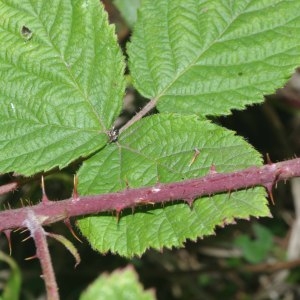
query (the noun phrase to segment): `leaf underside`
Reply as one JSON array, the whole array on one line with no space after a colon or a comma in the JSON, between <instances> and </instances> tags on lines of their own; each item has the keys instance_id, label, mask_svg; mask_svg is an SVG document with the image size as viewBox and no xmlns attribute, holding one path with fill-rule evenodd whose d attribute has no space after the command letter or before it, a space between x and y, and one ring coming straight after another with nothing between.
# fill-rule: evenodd
<instances>
[{"instance_id":1,"label":"leaf underside","mask_svg":"<svg viewBox=\"0 0 300 300\"><path fill-rule=\"evenodd\" d=\"M87 155L104 146L108 139L106 133L121 110L124 87L123 71L124 67L123 59L114 32L114 28L108 24L107 14L97 0L70 0L36 1L0 0L0 147L1 151L0 162L0 173L14 171L25 175L29 175L58 166L63 167L79 157Z\"/></svg>"},{"instance_id":2,"label":"leaf underside","mask_svg":"<svg viewBox=\"0 0 300 300\"><path fill-rule=\"evenodd\" d=\"M218 0L203 1L196 0L145 0L142 4L131 42L128 47L130 71L136 88L144 96L158 101L158 109L162 112L194 113L201 115L216 115L229 114L232 109L243 109L245 105L262 102L264 95L273 93L276 89L284 85L293 71L300 63L300 37L299 33L300 25L300 0L270 0L261 1L251 0L228 1Z\"/></svg>"},{"instance_id":3,"label":"leaf underside","mask_svg":"<svg viewBox=\"0 0 300 300\"><path fill-rule=\"evenodd\" d=\"M78 174L79 178L79 194L90 194L105 193L124 189L128 186L131 188L175 181L207 175L212 164L214 164L218 172L227 172L261 164L260 155L240 137L235 136L233 132L215 125L207 121L200 120L194 116L186 116L163 114L159 114L144 119L132 126L119 138L118 142L110 145L90 159L85 162ZM133 214L132 210L122 212L119 222L113 212L99 216L88 217L78 221L79 228L88 239L94 249L103 252L111 251L126 256L140 255L149 247L160 249L164 247L182 246L187 239L195 240L206 235L213 234L216 226L232 222L237 218L244 218L264 216L269 216L264 188L255 189L201 198L195 202L192 209L185 203L169 203L168 205L135 209ZM191 165L196 148L201 152Z\"/></svg>"}]
</instances>

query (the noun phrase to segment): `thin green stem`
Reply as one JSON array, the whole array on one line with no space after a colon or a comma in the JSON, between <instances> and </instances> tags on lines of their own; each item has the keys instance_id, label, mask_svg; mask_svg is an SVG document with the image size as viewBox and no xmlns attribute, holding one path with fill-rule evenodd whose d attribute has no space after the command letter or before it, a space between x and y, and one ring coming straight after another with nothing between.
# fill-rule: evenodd
<instances>
[{"instance_id":1,"label":"thin green stem","mask_svg":"<svg viewBox=\"0 0 300 300\"><path fill-rule=\"evenodd\" d=\"M157 102L156 98L155 98L151 100L135 115L125 124L120 128L119 133L120 134L135 123L141 119L146 115L154 108L155 108Z\"/></svg>"}]
</instances>

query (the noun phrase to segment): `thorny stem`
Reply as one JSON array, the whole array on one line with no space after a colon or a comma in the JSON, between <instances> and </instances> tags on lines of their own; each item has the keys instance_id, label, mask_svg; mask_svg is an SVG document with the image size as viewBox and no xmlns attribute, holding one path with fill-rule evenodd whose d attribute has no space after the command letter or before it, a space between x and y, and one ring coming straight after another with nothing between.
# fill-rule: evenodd
<instances>
[{"instance_id":1,"label":"thorny stem","mask_svg":"<svg viewBox=\"0 0 300 300\"><path fill-rule=\"evenodd\" d=\"M156 102L157 102L155 98L151 100L136 114L126 123L120 128L119 133L119 134L121 133L131 126L136 122L138 121L146 115L156 106Z\"/></svg>"},{"instance_id":2,"label":"thorny stem","mask_svg":"<svg viewBox=\"0 0 300 300\"><path fill-rule=\"evenodd\" d=\"M55 276L46 238L46 234L42 226L40 220L30 208L25 208L27 216L23 223L23 227L27 227L30 231L31 236L34 241L36 249L36 256L39 260L41 265L42 271L42 277L45 283L47 295L47 300L59 300L58 288L56 281Z\"/></svg>"},{"instance_id":3,"label":"thorny stem","mask_svg":"<svg viewBox=\"0 0 300 300\"><path fill-rule=\"evenodd\" d=\"M212 173L200 178L165 184L157 184L151 187L146 187L134 189L127 189L120 192L90 196L80 196L76 195L68 199L60 201L43 201L36 205L30 207L30 211L34 214L39 221L39 225L46 225L67 219L71 217L95 214L100 212L115 211L118 215L124 208L133 208L137 206L168 202L181 199L191 205L195 199L205 195L212 195L223 192L229 192L256 186L263 186L267 189L272 201L272 188L278 181L300 176L300 158L298 158L278 163L272 163L259 167L251 167L244 170L228 173ZM23 220L26 220L28 208L13 209L0 212L0 231L22 227L26 227Z\"/></svg>"}]
</instances>

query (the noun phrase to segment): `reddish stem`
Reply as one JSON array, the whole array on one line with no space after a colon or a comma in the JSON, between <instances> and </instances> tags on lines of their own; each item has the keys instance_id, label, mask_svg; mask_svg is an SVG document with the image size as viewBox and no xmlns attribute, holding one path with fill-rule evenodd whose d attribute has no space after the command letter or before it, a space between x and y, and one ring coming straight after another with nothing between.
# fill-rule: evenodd
<instances>
[{"instance_id":1,"label":"reddish stem","mask_svg":"<svg viewBox=\"0 0 300 300\"><path fill-rule=\"evenodd\" d=\"M251 167L244 170L228 173L216 173L210 174L201 178L186 180L186 181L164 184L158 184L154 186L134 189L128 189L120 192L114 193L90 196L79 196L56 202L52 201L44 201L29 208L31 209L41 225L46 225L60 221L70 217L80 216L98 213L108 211L116 211L118 215L120 211L126 208L149 204L153 204L172 201L181 199L191 204L195 199L205 195L212 195L218 193L238 190L256 186L265 186L271 196L272 190L272 186L278 181L294 177L300 176L300 159L298 158L282 162L270 164L259 167ZM0 231L17 228L24 227L24 221L27 217L27 208L20 208L0 212Z\"/></svg>"},{"instance_id":2,"label":"reddish stem","mask_svg":"<svg viewBox=\"0 0 300 300\"><path fill-rule=\"evenodd\" d=\"M16 181L0 186L0 195L3 195L7 193L15 190L15 188L16 190L18 186L18 182Z\"/></svg>"},{"instance_id":3,"label":"reddish stem","mask_svg":"<svg viewBox=\"0 0 300 300\"><path fill-rule=\"evenodd\" d=\"M23 223L23 227L27 227L30 231L32 237L35 243L36 251L36 256L39 260L41 265L42 271L42 277L45 283L47 295L47 300L59 300L58 288L57 285L50 255L46 238L46 234L43 228L40 223L40 221L34 213L30 208L25 208L27 216Z\"/></svg>"}]
</instances>

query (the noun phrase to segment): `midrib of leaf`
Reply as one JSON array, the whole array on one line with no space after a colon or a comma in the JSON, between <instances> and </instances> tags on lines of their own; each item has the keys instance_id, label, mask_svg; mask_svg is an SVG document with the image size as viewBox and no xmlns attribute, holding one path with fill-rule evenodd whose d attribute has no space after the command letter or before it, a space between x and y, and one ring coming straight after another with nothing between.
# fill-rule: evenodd
<instances>
[{"instance_id":1,"label":"midrib of leaf","mask_svg":"<svg viewBox=\"0 0 300 300\"><path fill-rule=\"evenodd\" d=\"M74 84L72 87L75 87L84 100L87 102L90 107L96 118L99 122L104 131L102 132L108 131L104 124L103 120L101 118L97 113L94 107L86 95L85 96L84 90L74 76L70 69L66 67L68 64L64 59L62 55L59 50L53 42L51 38L48 30L43 21L40 17L39 13L36 12L33 5L31 5L32 11L36 13L32 15L31 11L20 9L20 7L13 6L12 3L9 5L5 3L7 6L19 11L21 11L25 14L30 16L38 20L44 30L47 34L49 45L51 45L51 51L56 53L68 74L69 74L70 78ZM18 68L24 71L30 75L34 74L37 78L43 78L47 79L47 81L56 83L52 78L52 76L45 77L35 73L31 69L31 72L23 68L19 68L24 64L19 64L17 65L13 64L14 67L18 69ZM72 24L73 20L74 18L70 18ZM73 28L71 23L69 28ZM66 85L70 85L66 81ZM67 36L70 38L70 35ZM3 26L3 28L7 31ZM60 128L64 128L63 126ZM71 13L72 14L73 10Z\"/></svg>"},{"instance_id":2,"label":"midrib of leaf","mask_svg":"<svg viewBox=\"0 0 300 300\"><path fill-rule=\"evenodd\" d=\"M100 123L102 128L106 131L107 131L107 127L106 129L103 121L100 116L101 115L98 115L94 107L88 98L84 95L83 90L82 93L84 96L89 105L96 116ZM95 49L95 37L93 34L93 43L90 44L93 44L93 49ZM84 49L84 52L86 52L89 47ZM89 72L88 76L92 75ZM85 13L85 15L85 20L87 17ZM72 78L74 77L72 73ZM73 22L73 18L71 18L72 20ZM76 82L75 78L74 79ZM90 78L89 79L90 81Z\"/></svg>"},{"instance_id":3,"label":"midrib of leaf","mask_svg":"<svg viewBox=\"0 0 300 300\"><path fill-rule=\"evenodd\" d=\"M153 100L156 103L166 92L167 94L168 89L172 87L172 85L177 82L176 81L193 67L195 66L197 62L201 57L203 55L215 44L220 40L220 39L232 25L242 14L243 13L238 13L237 15L232 18L228 24L215 40L214 40L204 49L202 51L191 63L187 65L187 67L180 72L178 74L166 87L166 88L162 90L162 92L157 95ZM250 0L247 4L244 9L246 9L248 5L252 0ZM169 26L168 28L168 33L169 31Z\"/></svg>"},{"instance_id":4,"label":"midrib of leaf","mask_svg":"<svg viewBox=\"0 0 300 300\"><path fill-rule=\"evenodd\" d=\"M75 85L76 85L77 89L82 96L85 101L87 102L91 109L94 114L104 130L104 131L108 130L105 127L104 123L99 114L98 115L94 107L88 98L85 94L83 90L83 89L79 83L75 78L69 67L68 69L66 66L65 70L66 69L71 78ZM65 67L67 64L67 63L61 55L58 50L53 44L49 35L49 32L46 31L46 27L45 30L47 33L50 41L56 51L59 55L60 58L64 65ZM73 22L73 18L69 18L71 19L71 22ZM68 37L70 38L70 34ZM44 25L43 22L42 24ZM70 27L72 27L71 25Z\"/></svg>"}]
</instances>

